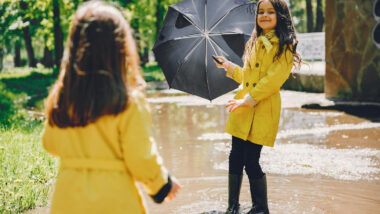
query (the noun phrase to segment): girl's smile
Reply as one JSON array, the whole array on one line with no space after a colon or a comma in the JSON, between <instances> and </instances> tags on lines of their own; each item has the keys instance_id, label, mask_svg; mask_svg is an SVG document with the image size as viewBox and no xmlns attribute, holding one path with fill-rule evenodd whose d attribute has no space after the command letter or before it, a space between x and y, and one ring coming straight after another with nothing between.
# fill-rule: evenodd
<instances>
[{"instance_id":1,"label":"girl's smile","mask_svg":"<svg viewBox=\"0 0 380 214\"><path fill-rule=\"evenodd\" d=\"M262 28L263 29L263 33L266 33L275 28L277 24L277 15L275 10L273 6L269 0L264 0L259 6L257 22L258 22L258 26Z\"/></svg>"}]
</instances>

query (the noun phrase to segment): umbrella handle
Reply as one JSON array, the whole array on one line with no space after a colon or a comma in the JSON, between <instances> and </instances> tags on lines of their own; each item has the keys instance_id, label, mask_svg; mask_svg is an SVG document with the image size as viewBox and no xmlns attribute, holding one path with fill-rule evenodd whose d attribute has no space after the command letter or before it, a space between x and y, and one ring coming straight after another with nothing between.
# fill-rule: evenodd
<instances>
[{"instance_id":1,"label":"umbrella handle","mask_svg":"<svg viewBox=\"0 0 380 214\"><path fill-rule=\"evenodd\" d=\"M219 65L223 65L223 64L220 60L215 57L217 56L212 55L212 57Z\"/></svg>"}]
</instances>

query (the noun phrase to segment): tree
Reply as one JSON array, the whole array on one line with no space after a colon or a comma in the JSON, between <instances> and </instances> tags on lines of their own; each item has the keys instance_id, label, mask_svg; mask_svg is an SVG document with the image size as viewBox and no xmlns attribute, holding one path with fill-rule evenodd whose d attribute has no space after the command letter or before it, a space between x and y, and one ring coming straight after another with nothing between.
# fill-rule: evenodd
<instances>
[{"instance_id":1,"label":"tree","mask_svg":"<svg viewBox=\"0 0 380 214\"><path fill-rule=\"evenodd\" d=\"M306 0L306 5L307 21L307 30L308 32L312 32L314 31L314 27L312 26L314 26L313 22L314 20L313 15L312 0Z\"/></svg>"},{"instance_id":2,"label":"tree","mask_svg":"<svg viewBox=\"0 0 380 214\"><path fill-rule=\"evenodd\" d=\"M29 27L30 20L28 16L26 15L27 13L28 7L28 3L27 3L22 0L19 2L22 14L23 14L23 22L28 24L22 28L23 35L27 52L29 67L36 67L36 61L32 44L31 35Z\"/></svg>"},{"instance_id":3,"label":"tree","mask_svg":"<svg viewBox=\"0 0 380 214\"><path fill-rule=\"evenodd\" d=\"M156 5L156 36L155 36L157 39L157 35L158 36L161 25L162 19L162 8L161 4L162 0L157 0Z\"/></svg>"},{"instance_id":4,"label":"tree","mask_svg":"<svg viewBox=\"0 0 380 214\"><path fill-rule=\"evenodd\" d=\"M310 32L320 32L323 30L324 20L324 11L323 7L322 0L317 0L316 11L316 21L314 22L313 3L313 1L311 0L306 0L306 4L307 20L307 31ZM315 25L313 24L316 23Z\"/></svg>"},{"instance_id":5,"label":"tree","mask_svg":"<svg viewBox=\"0 0 380 214\"><path fill-rule=\"evenodd\" d=\"M317 4L316 19L316 23L315 30L313 31L318 32L322 32L324 23L324 14L323 9L322 0L317 0Z\"/></svg>"},{"instance_id":6,"label":"tree","mask_svg":"<svg viewBox=\"0 0 380 214\"><path fill-rule=\"evenodd\" d=\"M59 0L53 0L53 12L54 32L54 36L55 56L55 62L56 68L60 68L61 61L63 54L63 33L60 24L60 13Z\"/></svg>"}]
</instances>

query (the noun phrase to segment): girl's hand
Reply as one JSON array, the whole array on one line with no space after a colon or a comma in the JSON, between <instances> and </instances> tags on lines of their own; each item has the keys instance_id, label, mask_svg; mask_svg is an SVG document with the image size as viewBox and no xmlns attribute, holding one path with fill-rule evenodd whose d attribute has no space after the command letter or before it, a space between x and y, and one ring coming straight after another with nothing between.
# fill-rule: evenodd
<instances>
[{"instance_id":1,"label":"girl's hand","mask_svg":"<svg viewBox=\"0 0 380 214\"><path fill-rule=\"evenodd\" d=\"M214 60L213 59L214 63L215 61L216 67L220 68L224 68L226 71L230 63L230 61L226 60L224 57L220 56L215 56L215 58L217 58L222 64L222 65L218 63Z\"/></svg>"},{"instance_id":2,"label":"girl's hand","mask_svg":"<svg viewBox=\"0 0 380 214\"><path fill-rule=\"evenodd\" d=\"M242 107L247 107L250 105L243 99L237 99L239 100L232 99L234 100L229 100L227 106L226 104L226 108L231 107L229 110L229 112L232 112L236 110L237 108Z\"/></svg>"},{"instance_id":3,"label":"girl's hand","mask_svg":"<svg viewBox=\"0 0 380 214\"><path fill-rule=\"evenodd\" d=\"M173 176L171 176L172 186L170 191L166 197L165 196L164 202L168 202L174 199L176 196L178 192L182 187L177 179Z\"/></svg>"},{"instance_id":4,"label":"girl's hand","mask_svg":"<svg viewBox=\"0 0 380 214\"><path fill-rule=\"evenodd\" d=\"M238 108L241 107L253 107L258 103L248 94L243 98L245 99L241 99L235 100L236 99L230 100L229 99L227 106L226 104L226 108L231 107L229 110L229 112L233 112L234 111Z\"/></svg>"}]
</instances>

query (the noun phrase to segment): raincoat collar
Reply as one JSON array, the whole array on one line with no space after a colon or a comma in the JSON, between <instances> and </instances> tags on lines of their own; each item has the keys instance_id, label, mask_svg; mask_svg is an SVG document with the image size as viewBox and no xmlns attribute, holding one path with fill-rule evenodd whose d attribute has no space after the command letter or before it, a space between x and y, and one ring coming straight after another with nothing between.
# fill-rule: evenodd
<instances>
[{"instance_id":1,"label":"raincoat collar","mask_svg":"<svg viewBox=\"0 0 380 214\"><path fill-rule=\"evenodd\" d=\"M265 34L261 34L258 39L259 43L261 41L264 45L267 52L269 52L273 47L272 43L278 42L279 40L275 33L275 30L272 30Z\"/></svg>"}]
</instances>

